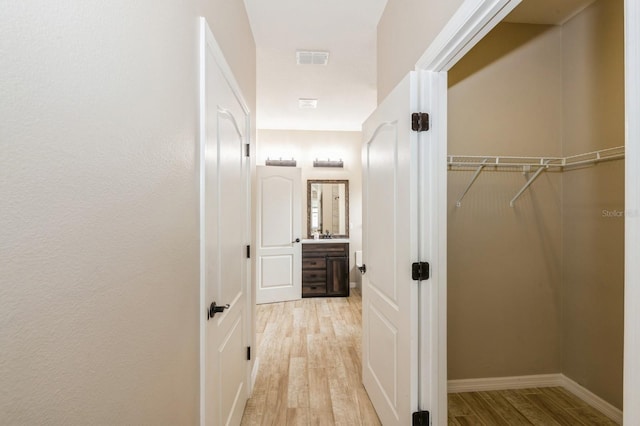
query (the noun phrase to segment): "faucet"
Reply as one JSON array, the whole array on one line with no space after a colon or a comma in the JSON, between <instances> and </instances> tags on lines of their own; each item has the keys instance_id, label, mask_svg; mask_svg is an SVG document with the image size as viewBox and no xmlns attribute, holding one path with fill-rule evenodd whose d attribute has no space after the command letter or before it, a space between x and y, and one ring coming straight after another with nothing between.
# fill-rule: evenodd
<instances>
[{"instance_id":1,"label":"faucet","mask_svg":"<svg viewBox=\"0 0 640 426\"><path fill-rule=\"evenodd\" d=\"M329 231L330 230L326 230L325 233L325 234L324 238L326 239L330 239L331 237L331 235Z\"/></svg>"}]
</instances>

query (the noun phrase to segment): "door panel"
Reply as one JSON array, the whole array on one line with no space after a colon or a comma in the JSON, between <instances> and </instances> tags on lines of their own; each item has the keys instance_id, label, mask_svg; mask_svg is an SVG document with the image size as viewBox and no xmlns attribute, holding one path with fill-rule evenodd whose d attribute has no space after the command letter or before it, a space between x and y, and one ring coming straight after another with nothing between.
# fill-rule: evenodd
<instances>
[{"instance_id":1,"label":"door panel","mask_svg":"<svg viewBox=\"0 0 640 426\"><path fill-rule=\"evenodd\" d=\"M348 258L345 256L329 257L326 258L326 290L328 295L348 295L349 278L348 275Z\"/></svg>"},{"instance_id":2,"label":"door panel","mask_svg":"<svg viewBox=\"0 0 640 426\"><path fill-rule=\"evenodd\" d=\"M249 191L248 160L244 155L249 115L226 64L204 19L201 19L201 215L202 335L201 363L203 381L201 391L201 425L239 425L248 395L248 363L246 359L248 312L246 308L248 269L245 248L250 236L248 195ZM208 319L207 311L213 301L218 306L231 305L227 309Z\"/></svg>"},{"instance_id":3,"label":"door panel","mask_svg":"<svg viewBox=\"0 0 640 426\"><path fill-rule=\"evenodd\" d=\"M301 278L301 170L298 168L257 166L257 193L258 225L256 242L257 246L257 277L256 304L267 303L301 299Z\"/></svg>"},{"instance_id":4,"label":"door panel","mask_svg":"<svg viewBox=\"0 0 640 426\"><path fill-rule=\"evenodd\" d=\"M261 246L266 248L288 246L294 239L294 232L299 231L292 228L295 196L295 182L291 179L280 176L270 176L262 178L260 188L261 201L263 200L261 213Z\"/></svg>"},{"instance_id":5,"label":"door panel","mask_svg":"<svg viewBox=\"0 0 640 426\"><path fill-rule=\"evenodd\" d=\"M379 130L375 138L371 140L367 147L368 157L368 170L369 186L376 189L369 192L367 204L375 207L375 214L369 216L369 225L375 229L375 244L371 244L368 248L368 255L372 270L368 276L370 287L378 291L389 299L392 303L397 304L397 296L396 289L397 283L395 270L396 260L396 248L394 243L396 239L396 181L395 170L397 166L395 153L398 149L397 132L397 123L392 124L385 124Z\"/></svg>"},{"instance_id":6,"label":"door panel","mask_svg":"<svg viewBox=\"0 0 640 426\"><path fill-rule=\"evenodd\" d=\"M233 111L218 109L218 135L219 165L218 172L220 209L219 214L219 222L220 278L218 284L220 288L220 301L234 302L243 295L243 271L246 265L246 250L243 243L245 238L240 231L244 229L246 218L242 213L246 208L246 200L238 189L242 187L245 172L244 167L244 142L243 135L234 118ZM235 113L241 118L242 111L240 110Z\"/></svg>"},{"instance_id":7,"label":"door panel","mask_svg":"<svg viewBox=\"0 0 640 426\"><path fill-rule=\"evenodd\" d=\"M377 309L373 303L368 306L369 322L370 326L369 331L369 361L370 371L373 377L388 401L393 407L397 407L397 390L398 378L396 368L387 368L397 364L398 346L398 331L389 321L386 316ZM376 345L386 348L381 350Z\"/></svg>"},{"instance_id":8,"label":"door panel","mask_svg":"<svg viewBox=\"0 0 640 426\"><path fill-rule=\"evenodd\" d=\"M231 425L235 425L239 424L243 412L246 399L245 383L236 381L238 377L244 374L246 362L243 357L238 357L238 352L243 352L245 347L242 337L242 328L241 317L237 317L229 333L224 339L220 345L218 350L219 354L219 364L218 369L221 373L217 391L221 397L220 403L222 418L220 424Z\"/></svg>"},{"instance_id":9,"label":"door panel","mask_svg":"<svg viewBox=\"0 0 640 426\"><path fill-rule=\"evenodd\" d=\"M261 285L262 290L277 287L284 287L290 285L292 282L292 271L294 266L293 263L292 255L284 255L280 256L276 255L266 256L261 259L260 271Z\"/></svg>"},{"instance_id":10,"label":"door panel","mask_svg":"<svg viewBox=\"0 0 640 426\"><path fill-rule=\"evenodd\" d=\"M411 131L411 112L416 112L417 82L415 73L410 73L379 106L363 126L365 144L363 150L363 257L367 268L363 280L363 383L384 426L411 424L411 417L418 405L418 297L417 283L411 280L411 263L416 261L418 252L417 237L417 135Z\"/></svg>"}]
</instances>

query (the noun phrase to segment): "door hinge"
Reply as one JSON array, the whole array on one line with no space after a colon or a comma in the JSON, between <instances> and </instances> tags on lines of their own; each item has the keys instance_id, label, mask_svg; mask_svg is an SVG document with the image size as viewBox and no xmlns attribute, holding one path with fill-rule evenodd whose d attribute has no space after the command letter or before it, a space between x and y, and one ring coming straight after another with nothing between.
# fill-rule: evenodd
<instances>
[{"instance_id":1,"label":"door hinge","mask_svg":"<svg viewBox=\"0 0 640 426\"><path fill-rule=\"evenodd\" d=\"M429 278L429 262L416 262L412 264L412 279L417 281L426 280Z\"/></svg>"},{"instance_id":2,"label":"door hinge","mask_svg":"<svg viewBox=\"0 0 640 426\"><path fill-rule=\"evenodd\" d=\"M249 259L251 258L251 254L250 245L247 245L246 248L246 258Z\"/></svg>"},{"instance_id":3,"label":"door hinge","mask_svg":"<svg viewBox=\"0 0 640 426\"><path fill-rule=\"evenodd\" d=\"M248 361L251 360L251 347L249 346L247 347L246 358Z\"/></svg>"},{"instance_id":4,"label":"door hinge","mask_svg":"<svg viewBox=\"0 0 640 426\"><path fill-rule=\"evenodd\" d=\"M429 129L429 113L413 113L411 117L412 126L412 130L417 132L428 131Z\"/></svg>"},{"instance_id":5,"label":"door hinge","mask_svg":"<svg viewBox=\"0 0 640 426\"><path fill-rule=\"evenodd\" d=\"M248 144L245 144L245 155L246 157L250 157L250 144L246 143Z\"/></svg>"},{"instance_id":6,"label":"door hinge","mask_svg":"<svg viewBox=\"0 0 640 426\"><path fill-rule=\"evenodd\" d=\"M412 422L412 426L429 426L430 424L430 418L429 411L419 411L413 413Z\"/></svg>"}]
</instances>

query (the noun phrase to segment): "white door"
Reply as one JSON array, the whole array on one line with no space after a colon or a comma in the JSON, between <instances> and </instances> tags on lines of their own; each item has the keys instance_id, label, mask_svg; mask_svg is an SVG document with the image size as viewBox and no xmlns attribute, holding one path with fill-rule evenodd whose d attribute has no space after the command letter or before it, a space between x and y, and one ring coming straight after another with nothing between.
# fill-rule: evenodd
<instances>
[{"instance_id":1,"label":"white door","mask_svg":"<svg viewBox=\"0 0 640 426\"><path fill-rule=\"evenodd\" d=\"M256 232L257 257L256 300L258 304L301 299L301 169L291 167L277 167L259 166L257 170L257 208L258 214Z\"/></svg>"},{"instance_id":2,"label":"white door","mask_svg":"<svg viewBox=\"0 0 640 426\"><path fill-rule=\"evenodd\" d=\"M418 282L412 280L411 265L418 260L418 161L417 133L411 131L411 113L417 112L417 75L413 72L404 78L363 125L363 254L366 272L363 276L362 304L363 324L363 382L380 419L385 426L411 424L412 413L418 410Z\"/></svg>"},{"instance_id":3,"label":"white door","mask_svg":"<svg viewBox=\"0 0 640 426\"><path fill-rule=\"evenodd\" d=\"M247 279L249 265L246 254L246 246L250 239L248 159L245 155L249 118L249 114L225 61L204 19L201 24L201 235L202 321L202 356L201 425L239 425L248 395L246 350L248 339Z\"/></svg>"}]
</instances>

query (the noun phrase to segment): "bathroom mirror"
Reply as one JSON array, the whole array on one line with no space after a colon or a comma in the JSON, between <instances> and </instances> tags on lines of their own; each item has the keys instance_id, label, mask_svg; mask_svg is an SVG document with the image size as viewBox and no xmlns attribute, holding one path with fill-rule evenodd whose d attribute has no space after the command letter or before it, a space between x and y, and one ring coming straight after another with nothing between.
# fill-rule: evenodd
<instances>
[{"instance_id":1,"label":"bathroom mirror","mask_svg":"<svg viewBox=\"0 0 640 426\"><path fill-rule=\"evenodd\" d=\"M307 219L308 237L313 239L315 233L326 235L327 231L332 238L347 238L349 235L349 189L348 180L307 180Z\"/></svg>"}]
</instances>

